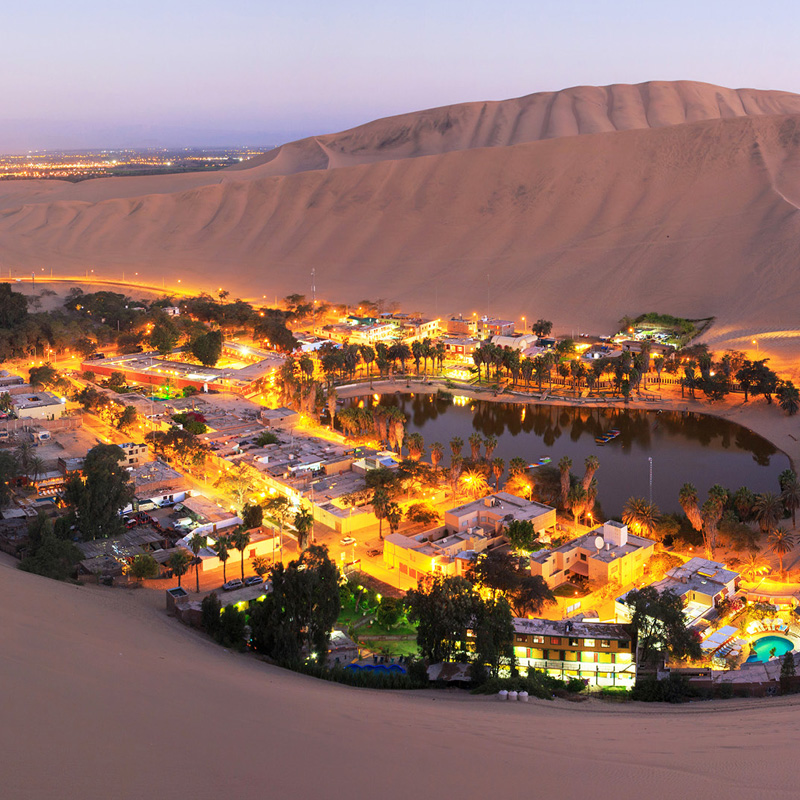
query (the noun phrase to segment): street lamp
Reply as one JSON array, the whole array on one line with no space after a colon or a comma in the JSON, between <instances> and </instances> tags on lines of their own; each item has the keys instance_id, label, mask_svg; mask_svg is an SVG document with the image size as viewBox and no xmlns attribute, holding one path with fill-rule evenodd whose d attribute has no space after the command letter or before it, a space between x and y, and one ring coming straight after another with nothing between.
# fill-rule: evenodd
<instances>
[{"instance_id":1,"label":"street lamp","mask_svg":"<svg viewBox=\"0 0 800 800\"><path fill-rule=\"evenodd\" d=\"M759 344L757 340L753 338L752 342L756 347L758 353L759 349Z\"/></svg>"}]
</instances>

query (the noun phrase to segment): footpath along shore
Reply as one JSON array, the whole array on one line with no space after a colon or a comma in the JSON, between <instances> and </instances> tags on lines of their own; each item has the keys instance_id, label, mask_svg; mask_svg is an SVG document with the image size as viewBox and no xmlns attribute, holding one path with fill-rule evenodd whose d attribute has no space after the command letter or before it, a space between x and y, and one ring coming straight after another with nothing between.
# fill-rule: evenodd
<instances>
[{"instance_id":1,"label":"footpath along shore","mask_svg":"<svg viewBox=\"0 0 800 800\"><path fill-rule=\"evenodd\" d=\"M558 396L541 399L521 393L506 391L498 395L492 390L461 384L448 387L443 380L436 378L427 383L413 376L409 381L405 379L373 380L371 389L368 381L336 387L337 397L344 399L375 394L404 393L418 393L433 394L440 390L481 401L535 405L552 405L590 408L623 408L659 411L687 412L722 418L740 425L761 436L787 455L795 472L800 461L800 414L791 418L781 410L776 401L768 405L763 398L752 399L745 403L739 393L713 403L681 396L677 387L660 386L661 399L644 400L633 397L626 403L620 398L608 403L605 398L586 398L580 399Z\"/></svg>"}]
</instances>

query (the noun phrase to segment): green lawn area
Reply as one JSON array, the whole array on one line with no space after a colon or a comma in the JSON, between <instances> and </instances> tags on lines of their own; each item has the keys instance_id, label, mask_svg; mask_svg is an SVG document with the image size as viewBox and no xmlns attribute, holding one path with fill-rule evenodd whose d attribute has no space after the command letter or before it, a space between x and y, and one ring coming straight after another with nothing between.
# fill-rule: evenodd
<instances>
[{"instance_id":1,"label":"green lawn area","mask_svg":"<svg viewBox=\"0 0 800 800\"><path fill-rule=\"evenodd\" d=\"M385 655L398 656L416 656L418 653L418 647L415 639L407 639L405 640L368 640L361 642L362 646L374 652Z\"/></svg>"},{"instance_id":2,"label":"green lawn area","mask_svg":"<svg viewBox=\"0 0 800 800\"><path fill-rule=\"evenodd\" d=\"M565 583L553 589L553 594L557 597L583 597L589 593L580 587L570 583Z\"/></svg>"},{"instance_id":3,"label":"green lawn area","mask_svg":"<svg viewBox=\"0 0 800 800\"><path fill-rule=\"evenodd\" d=\"M416 635L417 630L415 626L403 620L401 620L395 628L386 628L380 625L377 621L373 620L372 622L358 627L355 632L358 636L362 640L371 636L384 636L388 635L393 636Z\"/></svg>"}]
</instances>

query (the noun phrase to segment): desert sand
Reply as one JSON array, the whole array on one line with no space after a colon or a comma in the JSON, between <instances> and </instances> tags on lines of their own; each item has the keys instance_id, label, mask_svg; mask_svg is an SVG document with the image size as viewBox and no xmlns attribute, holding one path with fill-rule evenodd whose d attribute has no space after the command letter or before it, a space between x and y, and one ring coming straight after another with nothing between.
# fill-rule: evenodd
<instances>
[{"instance_id":1,"label":"desert sand","mask_svg":"<svg viewBox=\"0 0 800 800\"><path fill-rule=\"evenodd\" d=\"M252 298L310 291L310 271L316 269L317 296L346 303L379 296L431 315L457 312L554 319L557 332L608 332L622 315L654 310L692 317L717 317L706 338L715 348L748 349L782 367L800 352L795 309L800 292L800 96L779 92L729 89L691 82L654 82L637 86L583 87L494 103L471 103L380 120L349 131L290 143L238 168L215 173L91 180L76 184L37 181L0 183L0 237L3 269L54 268L54 276L79 275L92 266L98 276L118 279L123 270L140 272L140 280L209 289L223 283L234 295Z\"/></svg>"},{"instance_id":2,"label":"desert sand","mask_svg":"<svg viewBox=\"0 0 800 800\"><path fill-rule=\"evenodd\" d=\"M183 796L200 800L230 796L363 798L540 796L559 798L725 798L733 796L796 798L793 755L800 722L797 699L721 701L677 707L536 701L511 704L455 692L388 693L333 685L281 670L247 656L228 652L164 615L160 597L148 591L69 586L18 572L4 555L0 561L2 647L0 651L3 703L0 750L3 798L83 797L121 800Z\"/></svg>"}]
</instances>

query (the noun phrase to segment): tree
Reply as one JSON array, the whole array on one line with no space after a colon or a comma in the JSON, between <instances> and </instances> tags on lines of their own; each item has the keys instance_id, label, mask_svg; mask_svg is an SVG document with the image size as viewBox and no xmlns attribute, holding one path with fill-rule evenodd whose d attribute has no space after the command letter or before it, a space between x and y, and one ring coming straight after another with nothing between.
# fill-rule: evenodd
<instances>
[{"instance_id":1,"label":"tree","mask_svg":"<svg viewBox=\"0 0 800 800\"><path fill-rule=\"evenodd\" d=\"M768 537L768 547L779 557L779 569L782 576L784 574L783 563L784 557L795 547L796 541L794 534L787 531L780 525L770 533Z\"/></svg>"},{"instance_id":2,"label":"tree","mask_svg":"<svg viewBox=\"0 0 800 800\"><path fill-rule=\"evenodd\" d=\"M782 410L786 412L789 416L795 415L800 409L800 390L790 381L785 381L778 387L778 402Z\"/></svg>"},{"instance_id":3,"label":"tree","mask_svg":"<svg viewBox=\"0 0 800 800\"><path fill-rule=\"evenodd\" d=\"M791 473L791 478L781 482L781 499L787 511L791 512L792 520L792 527L796 529L796 512L800 504L800 482L792 470L786 470Z\"/></svg>"},{"instance_id":4,"label":"tree","mask_svg":"<svg viewBox=\"0 0 800 800\"><path fill-rule=\"evenodd\" d=\"M496 457L491 460L491 467L492 473L495 479L495 486L496 490L499 490L499 481L505 469L505 462L503 458L499 457Z\"/></svg>"},{"instance_id":5,"label":"tree","mask_svg":"<svg viewBox=\"0 0 800 800\"><path fill-rule=\"evenodd\" d=\"M226 471L217 483L218 488L232 496L237 507L243 507L245 497L251 494L254 488L254 476L252 468L245 463L239 462L232 468Z\"/></svg>"},{"instance_id":6,"label":"tree","mask_svg":"<svg viewBox=\"0 0 800 800\"><path fill-rule=\"evenodd\" d=\"M64 496L66 501L75 511L82 536L85 540L111 537L124 532L124 523L119 512L133 500L134 492L129 474L122 465L123 453L120 447L110 444L99 444L89 451L84 462L83 479L75 474L67 481Z\"/></svg>"},{"instance_id":7,"label":"tree","mask_svg":"<svg viewBox=\"0 0 800 800\"><path fill-rule=\"evenodd\" d=\"M376 619L379 625L386 629L394 628L398 623L401 617L402 609L401 605L395 598L389 597L382 597L376 613Z\"/></svg>"},{"instance_id":8,"label":"tree","mask_svg":"<svg viewBox=\"0 0 800 800\"><path fill-rule=\"evenodd\" d=\"M135 407L131 405L126 405L117 420L117 428L122 431L128 431L136 425L138 420L138 415Z\"/></svg>"},{"instance_id":9,"label":"tree","mask_svg":"<svg viewBox=\"0 0 800 800\"><path fill-rule=\"evenodd\" d=\"M256 446L263 447L270 444L276 444L279 440L276 434L271 431L262 431L255 440Z\"/></svg>"},{"instance_id":10,"label":"tree","mask_svg":"<svg viewBox=\"0 0 800 800\"><path fill-rule=\"evenodd\" d=\"M4 508L8 504L11 494L10 483L18 474L17 462L13 455L7 451L0 451L0 508Z\"/></svg>"},{"instance_id":11,"label":"tree","mask_svg":"<svg viewBox=\"0 0 800 800\"><path fill-rule=\"evenodd\" d=\"M82 554L74 544L70 541L56 537L48 524L43 532L37 544L33 547L29 547L19 566L21 570L57 580L66 580L74 574L75 565L81 560Z\"/></svg>"},{"instance_id":12,"label":"tree","mask_svg":"<svg viewBox=\"0 0 800 800\"><path fill-rule=\"evenodd\" d=\"M200 565L199 553L207 544L207 538L205 535L198 533L193 533L188 542L189 547L194 557L196 577L196 592L199 593L199 563Z\"/></svg>"},{"instance_id":13,"label":"tree","mask_svg":"<svg viewBox=\"0 0 800 800\"><path fill-rule=\"evenodd\" d=\"M701 531L703 523L698 504L698 497L696 488L691 483L685 483L681 488L679 492L679 502L691 525L697 531Z\"/></svg>"},{"instance_id":14,"label":"tree","mask_svg":"<svg viewBox=\"0 0 800 800\"><path fill-rule=\"evenodd\" d=\"M626 503L623 510L622 521L636 532L646 537L652 537L654 531L658 523L659 517L659 509L644 498L630 497Z\"/></svg>"},{"instance_id":15,"label":"tree","mask_svg":"<svg viewBox=\"0 0 800 800\"><path fill-rule=\"evenodd\" d=\"M397 530L402 519L402 508L395 502L390 502L387 506L385 512L385 517L389 525L391 534L394 534Z\"/></svg>"},{"instance_id":16,"label":"tree","mask_svg":"<svg viewBox=\"0 0 800 800\"><path fill-rule=\"evenodd\" d=\"M505 531L505 535L514 550L529 552L536 550L539 546L538 539L533 524L530 520L522 520L514 519L508 525Z\"/></svg>"},{"instance_id":17,"label":"tree","mask_svg":"<svg viewBox=\"0 0 800 800\"><path fill-rule=\"evenodd\" d=\"M223 582L227 584L226 568L226 564L230 557L231 542L228 535L220 534L217 539L216 545L218 558L223 566Z\"/></svg>"},{"instance_id":18,"label":"tree","mask_svg":"<svg viewBox=\"0 0 800 800\"><path fill-rule=\"evenodd\" d=\"M792 650L786 652L781 663L781 670L780 675L781 679L787 679L795 676L796 672L796 667L794 659L794 651Z\"/></svg>"},{"instance_id":19,"label":"tree","mask_svg":"<svg viewBox=\"0 0 800 800\"><path fill-rule=\"evenodd\" d=\"M247 503L242 510L242 525L245 530L249 530L259 528L263 522L263 509L261 505Z\"/></svg>"},{"instance_id":20,"label":"tree","mask_svg":"<svg viewBox=\"0 0 800 800\"><path fill-rule=\"evenodd\" d=\"M251 560L253 570L262 580L270 568L270 563L266 556L255 555Z\"/></svg>"},{"instance_id":21,"label":"tree","mask_svg":"<svg viewBox=\"0 0 800 800\"><path fill-rule=\"evenodd\" d=\"M379 538L383 540L382 531L382 521L386 518L390 503L390 499L388 493L384 487L379 485L375 487L372 499L373 512L379 523Z\"/></svg>"},{"instance_id":22,"label":"tree","mask_svg":"<svg viewBox=\"0 0 800 800\"><path fill-rule=\"evenodd\" d=\"M478 599L472 628L474 640L474 653L471 674L479 683L488 670L489 677L497 678L502 667L512 667L515 662L513 645L514 629L512 613L508 602L504 596L487 600Z\"/></svg>"},{"instance_id":23,"label":"tree","mask_svg":"<svg viewBox=\"0 0 800 800\"><path fill-rule=\"evenodd\" d=\"M330 632L341 610L341 604L338 581L338 571L328 556L327 547L312 545L301 553L300 557L286 566L279 564L272 569L273 592L262 602L255 605L251 612L251 629L255 648L283 664L291 665L301 663L304 649L307 657L314 656L319 663L324 663L327 653Z\"/></svg>"},{"instance_id":24,"label":"tree","mask_svg":"<svg viewBox=\"0 0 800 800\"><path fill-rule=\"evenodd\" d=\"M293 520L293 524L297 532L298 545L300 552L304 551L308 548L310 536L313 530L313 515L309 510L302 508L294 514Z\"/></svg>"},{"instance_id":25,"label":"tree","mask_svg":"<svg viewBox=\"0 0 800 800\"><path fill-rule=\"evenodd\" d=\"M406 437L406 445L408 449L408 458L417 461L424 455L424 440L421 434L417 432L413 432Z\"/></svg>"},{"instance_id":26,"label":"tree","mask_svg":"<svg viewBox=\"0 0 800 800\"><path fill-rule=\"evenodd\" d=\"M112 372L107 381L107 388L118 393L127 388L127 384L125 376L123 372L114 370Z\"/></svg>"},{"instance_id":27,"label":"tree","mask_svg":"<svg viewBox=\"0 0 800 800\"><path fill-rule=\"evenodd\" d=\"M753 504L753 510L754 516L763 534L769 535L777 526L779 521L783 516L784 508L780 497L770 492L765 492L757 496Z\"/></svg>"},{"instance_id":28,"label":"tree","mask_svg":"<svg viewBox=\"0 0 800 800\"><path fill-rule=\"evenodd\" d=\"M423 657L434 663L468 660L467 633L474 621L478 598L468 580L459 576L446 576L436 574L423 576L420 580L418 589L409 591L406 597L410 622L417 622L417 643Z\"/></svg>"},{"instance_id":29,"label":"tree","mask_svg":"<svg viewBox=\"0 0 800 800\"><path fill-rule=\"evenodd\" d=\"M588 493L580 484L570 487L567 497L567 506L573 515L575 528L577 532L578 521L580 517L586 510L588 502Z\"/></svg>"},{"instance_id":30,"label":"tree","mask_svg":"<svg viewBox=\"0 0 800 800\"><path fill-rule=\"evenodd\" d=\"M742 565L740 569L742 576L747 581L755 582L761 576L769 572L769 566L766 564L758 553L751 553Z\"/></svg>"},{"instance_id":31,"label":"tree","mask_svg":"<svg viewBox=\"0 0 800 800\"><path fill-rule=\"evenodd\" d=\"M485 496L489 492L490 488L485 476L483 472L475 469L472 469L462 474L459 479L460 483L470 495L474 498Z\"/></svg>"},{"instance_id":32,"label":"tree","mask_svg":"<svg viewBox=\"0 0 800 800\"><path fill-rule=\"evenodd\" d=\"M480 458L480 450L483 443L483 439L481 435L476 433L474 433L469 436L468 440L470 445L471 455L472 462L477 462Z\"/></svg>"},{"instance_id":33,"label":"tree","mask_svg":"<svg viewBox=\"0 0 800 800\"><path fill-rule=\"evenodd\" d=\"M520 497L530 500L533 492L533 484L529 475L524 472L518 472L511 475L504 484L503 490Z\"/></svg>"},{"instance_id":34,"label":"tree","mask_svg":"<svg viewBox=\"0 0 800 800\"><path fill-rule=\"evenodd\" d=\"M552 330L553 323L543 319L538 319L532 326L532 332L541 338L549 336Z\"/></svg>"},{"instance_id":35,"label":"tree","mask_svg":"<svg viewBox=\"0 0 800 800\"><path fill-rule=\"evenodd\" d=\"M652 586L647 586L641 589L635 589L626 594L625 603L631 610L631 623L637 634L639 656L642 661L652 663L661 658L665 659L669 657L679 660L687 658L695 659L702 657L698 638L693 631L686 628L682 598L669 590L660 593Z\"/></svg>"},{"instance_id":36,"label":"tree","mask_svg":"<svg viewBox=\"0 0 800 800\"><path fill-rule=\"evenodd\" d=\"M474 585L491 593L492 600L501 595L506 598L517 615L522 616L528 613L539 614L546 604L554 601L554 596L541 576L531 576L527 561L495 548L478 556L467 576Z\"/></svg>"},{"instance_id":37,"label":"tree","mask_svg":"<svg viewBox=\"0 0 800 800\"><path fill-rule=\"evenodd\" d=\"M147 553L140 553L133 558L129 566L129 574L133 575L137 581L141 581L145 579L150 579L158 577L160 569L158 564L151 554Z\"/></svg>"},{"instance_id":38,"label":"tree","mask_svg":"<svg viewBox=\"0 0 800 800\"><path fill-rule=\"evenodd\" d=\"M450 445L453 458L461 455L461 451L464 443L461 437L456 436L450 440Z\"/></svg>"},{"instance_id":39,"label":"tree","mask_svg":"<svg viewBox=\"0 0 800 800\"><path fill-rule=\"evenodd\" d=\"M149 344L162 355L168 355L175 347L180 337L180 332L174 322L168 317L164 317L155 323L149 338Z\"/></svg>"},{"instance_id":40,"label":"tree","mask_svg":"<svg viewBox=\"0 0 800 800\"><path fill-rule=\"evenodd\" d=\"M207 367L212 367L216 365L222 355L223 349L223 335L221 330L212 330L195 337L191 342L190 349L193 356L202 364Z\"/></svg>"},{"instance_id":41,"label":"tree","mask_svg":"<svg viewBox=\"0 0 800 800\"><path fill-rule=\"evenodd\" d=\"M245 551L250 542L251 538L250 532L241 526L234 531L230 536L230 542L232 547L240 552L241 579L244 580L244 557Z\"/></svg>"},{"instance_id":42,"label":"tree","mask_svg":"<svg viewBox=\"0 0 800 800\"><path fill-rule=\"evenodd\" d=\"M583 488L588 492L589 488L600 465L599 459L595 455L586 456L585 463L585 473L582 482Z\"/></svg>"},{"instance_id":43,"label":"tree","mask_svg":"<svg viewBox=\"0 0 800 800\"><path fill-rule=\"evenodd\" d=\"M432 465L435 471L441 462L444 454L444 450L443 445L439 442L435 442L431 445L430 452L430 457Z\"/></svg>"},{"instance_id":44,"label":"tree","mask_svg":"<svg viewBox=\"0 0 800 800\"><path fill-rule=\"evenodd\" d=\"M171 554L166 563L168 567L178 579L178 587L180 587L182 577L189 569L190 560L187 554L182 550L177 550Z\"/></svg>"},{"instance_id":45,"label":"tree","mask_svg":"<svg viewBox=\"0 0 800 800\"><path fill-rule=\"evenodd\" d=\"M560 471L560 504L562 508L567 508L568 495L570 487L570 469L572 465L572 460L566 455L560 459L558 466Z\"/></svg>"}]
</instances>

